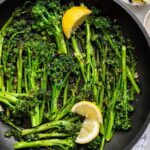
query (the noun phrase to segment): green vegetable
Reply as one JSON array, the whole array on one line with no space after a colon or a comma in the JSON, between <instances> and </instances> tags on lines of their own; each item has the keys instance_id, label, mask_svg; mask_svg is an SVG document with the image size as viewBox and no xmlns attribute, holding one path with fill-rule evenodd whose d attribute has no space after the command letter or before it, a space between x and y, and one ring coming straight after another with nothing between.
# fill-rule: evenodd
<instances>
[{"instance_id":1,"label":"green vegetable","mask_svg":"<svg viewBox=\"0 0 150 150\"><path fill-rule=\"evenodd\" d=\"M59 10L61 6L59 2L60 1L52 1L50 5L49 5L47 9L42 3L44 2L37 2L33 8L32 9L32 14L36 21L35 23L35 27L38 28L47 28L49 33L53 34L53 37L54 35L58 47L59 53L60 54L67 54L67 50L66 45L62 31L61 22L61 14L57 11ZM50 7L51 11L52 12L48 12L49 7Z\"/></svg>"},{"instance_id":2,"label":"green vegetable","mask_svg":"<svg viewBox=\"0 0 150 150\"><path fill-rule=\"evenodd\" d=\"M115 21L103 16L97 8L89 6L92 11L92 15L88 17L85 21L72 35L70 39L65 38L62 29L61 23L64 12L71 7L75 5L74 2L68 4L62 5L59 0L38 0L35 2L26 2L23 7L17 8L8 20L0 30L0 105L4 109L0 113L0 119L13 128L5 132L5 136L9 138L13 136L17 141L13 147L14 149L33 148L45 147L51 149L75 149L75 140L82 126L83 118L70 112L75 103L84 100L91 101L97 105L101 110L103 117L103 124L100 125L100 133L93 141L82 146L93 150L99 148L101 150L105 149L105 143L113 138L114 133L121 130L125 131L130 129L132 125L130 115L134 109L132 102L135 98L135 94L139 94L140 90L136 77L138 74L136 70L137 64L136 58L134 53L135 49L131 40L123 36L122 30Z\"/></svg>"},{"instance_id":3,"label":"green vegetable","mask_svg":"<svg viewBox=\"0 0 150 150\"><path fill-rule=\"evenodd\" d=\"M24 141L16 143L15 142L14 149L30 148L34 147L32 148L45 147L49 147L56 146L64 150L73 148L74 147L74 143L72 139L73 138L69 138L65 139L61 140L63 139L54 139L44 140L40 140L28 142Z\"/></svg>"},{"instance_id":4,"label":"green vegetable","mask_svg":"<svg viewBox=\"0 0 150 150\"><path fill-rule=\"evenodd\" d=\"M57 121L54 121L49 123L43 124L37 127L29 129L26 129L22 130L22 135L26 135L35 133L40 132L42 132L53 128L57 128L61 130L61 129L67 131L68 130L72 131L70 130L73 130L74 126L72 123L64 120L61 121L61 120Z\"/></svg>"}]
</instances>

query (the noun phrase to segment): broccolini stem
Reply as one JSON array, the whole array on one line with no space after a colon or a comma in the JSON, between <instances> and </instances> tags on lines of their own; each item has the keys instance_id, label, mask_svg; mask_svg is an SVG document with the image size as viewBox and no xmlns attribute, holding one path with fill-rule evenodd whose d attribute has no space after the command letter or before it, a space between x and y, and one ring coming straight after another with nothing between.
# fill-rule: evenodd
<instances>
[{"instance_id":1,"label":"broccolini stem","mask_svg":"<svg viewBox=\"0 0 150 150\"><path fill-rule=\"evenodd\" d=\"M11 121L9 117L11 115L7 114L11 112L8 112L6 115L8 116L5 116L4 112L0 112L0 117L5 123L9 125L15 129L19 131L21 131L21 129L14 124L15 123ZM8 110L9 110L9 109L8 108Z\"/></svg>"},{"instance_id":2,"label":"broccolini stem","mask_svg":"<svg viewBox=\"0 0 150 150\"><path fill-rule=\"evenodd\" d=\"M31 69L32 68L31 59L31 52L30 48L27 48L28 54L28 68Z\"/></svg>"},{"instance_id":3,"label":"broccolini stem","mask_svg":"<svg viewBox=\"0 0 150 150\"><path fill-rule=\"evenodd\" d=\"M131 59L131 71L133 78L135 76L136 68L136 61L133 55L133 53L129 48L129 52ZM133 86L131 86L130 95L130 100L134 100L135 98L134 93L135 95L135 90Z\"/></svg>"},{"instance_id":4,"label":"broccolini stem","mask_svg":"<svg viewBox=\"0 0 150 150\"><path fill-rule=\"evenodd\" d=\"M42 79L41 80L41 89L45 91L46 91L47 87L47 77L46 68L46 64L44 64L44 66L43 70L44 70Z\"/></svg>"},{"instance_id":5,"label":"broccolini stem","mask_svg":"<svg viewBox=\"0 0 150 150\"><path fill-rule=\"evenodd\" d=\"M31 52L30 48L27 48L28 56L28 61L27 68L31 71L32 70L32 66L31 61L32 61L31 56ZM31 82L29 74L27 74L28 87L28 91L30 91L32 87L31 86ZM27 92L27 91L26 90L26 92Z\"/></svg>"},{"instance_id":6,"label":"broccolini stem","mask_svg":"<svg viewBox=\"0 0 150 150\"><path fill-rule=\"evenodd\" d=\"M51 133L41 133L37 134L38 139L52 138L56 138L54 137L58 138L67 137L71 135L67 133L53 132Z\"/></svg>"},{"instance_id":7,"label":"broccolini stem","mask_svg":"<svg viewBox=\"0 0 150 150\"><path fill-rule=\"evenodd\" d=\"M13 77L10 77L6 82L6 88L7 86L6 91L8 92L12 92L12 85Z\"/></svg>"},{"instance_id":8,"label":"broccolini stem","mask_svg":"<svg viewBox=\"0 0 150 150\"><path fill-rule=\"evenodd\" d=\"M127 75L132 85L137 93L138 95L140 93L140 89L137 84L129 68L128 67L127 65L126 69L127 67Z\"/></svg>"},{"instance_id":9,"label":"broccolini stem","mask_svg":"<svg viewBox=\"0 0 150 150\"><path fill-rule=\"evenodd\" d=\"M31 84L29 85L31 85L30 90L37 91L38 86L37 88L36 83L35 79L36 77L36 73L38 69L39 64L39 60L37 57L36 59L31 61L31 58L29 58L29 65L31 68L31 75L30 80ZM39 104L36 104L34 111L30 113L31 117L31 121L32 127L38 126L40 123L40 118L39 115L40 117L39 113L40 114L39 110L40 112L39 108Z\"/></svg>"},{"instance_id":10,"label":"broccolini stem","mask_svg":"<svg viewBox=\"0 0 150 150\"><path fill-rule=\"evenodd\" d=\"M12 13L12 15L10 17L5 23L1 29L0 33L2 31L6 31L5 30L9 25L12 21L14 17L15 13Z\"/></svg>"},{"instance_id":11,"label":"broccolini stem","mask_svg":"<svg viewBox=\"0 0 150 150\"><path fill-rule=\"evenodd\" d=\"M134 100L134 96L135 90L133 87L134 86L131 86L130 93L130 99L133 100ZM133 67L131 70L132 76L136 75L135 74L135 69Z\"/></svg>"},{"instance_id":12,"label":"broccolini stem","mask_svg":"<svg viewBox=\"0 0 150 150\"><path fill-rule=\"evenodd\" d=\"M31 119L32 127L35 127L39 125L40 123L39 112L40 114L39 109L39 104L36 104L36 105L33 112L29 113L31 114Z\"/></svg>"},{"instance_id":13,"label":"broccolini stem","mask_svg":"<svg viewBox=\"0 0 150 150\"><path fill-rule=\"evenodd\" d=\"M68 83L67 83L64 89L63 100L63 105L65 105L67 101L67 97L68 89Z\"/></svg>"},{"instance_id":14,"label":"broccolini stem","mask_svg":"<svg viewBox=\"0 0 150 150\"><path fill-rule=\"evenodd\" d=\"M67 138L69 139L57 139L43 140L33 141L29 142L23 141L15 143L13 147L15 149L29 148L44 147L48 147L57 146L61 148L62 150L66 150L66 146L67 147L73 148L74 144L73 140L70 138L71 139Z\"/></svg>"},{"instance_id":15,"label":"broccolini stem","mask_svg":"<svg viewBox=\"0 0 150 150\"><path fill-rule=\"evenodd\" d=\"M0 31L0 89L1 91L5 91L4 82L3 68L2 65L2 51L4 39L6 32L5 34L6 31L5 30L7 27L12 21L14 17L13 16L14 14L11 15L11 16L6 22L3 26Z\"/></svg>"},{"instance_id":16,"label":"broccolini stem","mask_svg":"<svg viewBox=\"0 0 150 150\"><path fill-rule=\"evenodd\" d=\"M7 96L13 96L9 98L12 98L10 99L15 98L17 100L16 98L21 96L22 97L30 97L30 95L26 93L19 93L5 92L0 92L0 95L3 94L3 96L9 95Z\"/></svg>"},{"instance_id":17,"label":"broccolini stem","mask_svg":"<svg viewBox=\"0 0 150 150\"><path fill-rule=\"evenodd\" d=\"M19 34L21 34L25 32L26 31L20 31L15 33L10 37L10 41L14 39L14 37L18 35Z\"/></svg>"},{"instance_id":18,"label":"broccolini stem","mask_svg":"<svg viewBox=\"0 0 150 150\"><path fill-rule=\"evenodd\" d=\"M60 93L68 78L69 74L67 74L60 86L56 85L57 84L53 85L53 91L52 89L53 96L52 94L51 108L51 112L54 113L55 111L55 114L58 110L58 99L60 95Z\"/></svg>"},{"instance_id":19,"label":"broccolini stem","mask_svg":"<svg viewBox=\"0 0 150 150\"><path fill-rule=\"evenodd\" d=\"M96 84L97 84L99 79L98 78L97 64L96 63L95 53L91 43L91 38L90 23L89 25L88 20L86 20L86 24L87 36L87 40L86 38L87 43L86 45L87 55L87 63L90 63L91 61L91 65L89 64L90 65L92 70L92 74L91 74L92 76L93 82L92 89L93 87L93 92L95 99L96 104L98 104L99 94L99 92ZM89 74L88 71L89 71L87 67L87 75ZM92 57L90 58L88 58L88 57Z\"/></svg>"},{"instance_id":20,"label":"broccolini stem","mask_svg":"<svg viewBox=\"0 0 150 150\"><path fill-rule=\"evenodd\" d=\"M106 49L104 49L101 47L98 48L102 49L104 50L100 50L103 51L102 62L102 69L101 76L103 84L103 85L100 92L100 100L99 105L102 110L103 105L104 93L105 89L104 88L106 77L106 64L108 49L106 45L105 48Z\"/></svg>"},{"instance_id":21,"label":"broccolini stem","mask_svg":"<svg viewBox=\"0 0 150 150\"><path fill-rule=\"evenodd\" d=\"M100 56L100 51L97 47L96 52L96 63L99 67L100 63L100 58L101 54Z\"/></svg>"},{"instance_id":22,"label":"broccolini stem","mask_svg":"<svg viewBox=\"0 0 150 150\"><path fill-rule=\"evenodd\" d=\"M70 122L72 123L82 118L79 116L72 116L74 117L69 118L71 117L65 118L65 119ZM66 117L67 117L67 116L66 115Z\"/></svg>"},{"instance_id":23,"label":"broccolini stem","mask_svg":"<svg viewBox=\"0 0 150 150\"><path fill-rule=\"evenodd\" d=\"M44 95L44 98L40 107L40 108L39 112L40 110L39 115L40 123L38 124L41 124L42 123L44 114L45 106L46 100Z\"/></svg>"},{"instance_id":24,"label":"broccolini stem","mask_svg":"<svg viewBox=\"0 0 150 150\"><path fill-rule=\"evenodd\" d=\"M0 97L0 102L5 104L11 108L15 109L13 108L15 108L7 99Z\"/></svg>"},{"instance_id":25,"label":"broccolini stem","mask_svg":"<svg viewBox=\"0 0 150 150\"><path fill-rule=\"evenodd\" d=\"M125 107L125 111L124 109L126 115L125 115L127 120L128 116L127 109L127 102L128 104L127 99L127 79L126 81L127 76L126 73L127 75L126 70L127 72L126 66L127 68L126 63L126 48L124 45L122 48L122 76L123 90L123 106Z\"/></svg>"},{"instance_id":26,"label":"broccolini stem","mask_svg":"<svg viewBox=\"0 0 150 150\"><path fill-rule=\"evenodd\" d=\"M10 109L8 107L6 111L6 116L9 117L10 117Z\"/></svg>"},{"instance_id":27,"label":"broccolini stem","mask_svg":"<svg viewBox=\"0 0 150 150\"><path fill-rule=\"evenodd\" d=\"M6 90L8 93L11 89L11 80L9 79L7 79L6 84Z\"/></svg>"},{"instance_id":28,"label":"broccolini stem","mask_svg":"<svg viewBox=\"0 0 150 150\"><path fill-rule=\"evenodd\" d=\"M120 57L121 57L121 56L118 49L111 39L109 35L106 31L104 32L103 30L103 32L106 36L111 46L114 50L117 56Z\"/></svg>"},{"instance_id":29,"label":"broccolini stem","mask_svg":"<svg viewBox=\"0 0 150 150\"><path fill-rule=\"evenodd\" d=\"M58 112L54 120L59 120L69 113L75 102L75 98L73 96L72 99L71 97L69 101L68 99L68 101Z\"/></svg>"},{"instance_id":30,"label":"broccolini stem","mask_svg":"<svg viewBox=\"0 0 150 150\"><path fill-rule=\"evenodd\" d=\"M28 81L27 77L26 68L24 66L24 76L25 88L26 93L29 93L28 85Z\"/></svg>"},{"instance_id":31,"label":"broccolini stem","mask_svg":"<svg viewBox=\"0 0 150 150\"><path fill-rule=\"evenodd\" d=\"M26 135L37 133L45 131L50 129L57 128L62 128L68 130L74 129L73 128L72 123L69 122L64 120L57 120L59 121L55 121L40 125L40 126L29 129L26 129L22 130L22 134L23 136Z\"/></svg>"},{"instance_id":32,"label":"broccolini stem","mask_svg":"<svg viewBox=\"0 0 150 150\"><path fill-rule=\"evenodd\" d=\"M22 92L22 73L23 65L22 54L23 50L22 46L20 46L19 53L19 55L17 63L17 67L18 73L17 71L18 75L17 73L18 77L17 83L18 81L17 86L17 92L20 93Z\"/></svg>"},{"instance_id":33,"label":"broccolini stem","mask_svg":"<svg viewBox=\"0 0 150 150\"><path fill-rule=\"evenodd\" d=\"M98 74L96 62L94 55L93 53L92 58L92 66L93 70L92 68L93 72L92 70L93 84L93 88L92 86L93 90L93 91L95 99L96 104L98 105L99 94L99 90L97 89L99 89L98 84L99 79L98 78ZM93 52L93 48L91 44L91 49Z\"/></svg>"},{"instance_id":34,"label":"broccolini stem","mask_svg":"<svg viewBox=\"0 0 150 150\"><path fill-rule=\"evenodd\" d=\"M62 33L62 30L61 32L59 28L56 24L55 29L55 37L57 45L59 50L59 54L67 54L67 48L64 37Z\"/></svg>"},{"instance_id":35,"label":"broccolini stem","mask_svg":"<svg viewBox=\"0 0 150 150\"><path fill-rule=\"evenodd\" d=\"M106 132L106 138L105 136L106 141L110 141L112 137L113 133L112 129L113 129L115 117L115 110L114 109L110 111L109 115L109 119Z\"/></svg>"},{"instance_id":36,"label":"broccolini stem","mask_svg":"<svg viewBox=\"0 0 150 150\"><path fill-rule=\"evenodd\" d=\"M81 75L79 75L76 81L76 83L72 90L72 95L65 104L63 107L62 105L62 107L58 112L54 120L59 120L64 117L69 113L75 102L75 93L77 92L80 80L81 80Z\"/></svg>"},{"instance_id":37,"label":"broccolini stem","mask_svg":"<svg viewBox=\"0 0 150 150\"><path fill-rule=\"evenodd\" d=\"M108 110L109 108L108 113L109 113L107 123L107 128L105 137L107 141L111 141L110 140L112 137L113 132L112 131L114 124L115 114L115 110L114 110L116 103L117 98L119 95L121 82L122 80L121 76L120 76L117 83L116 87L113 93L112 99L109 105Z\"/></svg>"},{"instance_id":38,"label":"broccolini stem","mask_svg":"<svg viewBox=\"0 0 150 150\"><path fill-rule=\"evenodd\" d=\"M4 76L3 72L2 65L0 65L0 90L5 91L4 80Z\"/></svg>"},{"instance_id":39,"label":"broccolini stem","mask_svg":"<svg viewBox=\"0 0 150 150\"><path fill-rule=\"evenodd\" d=\"M103 106L104 94L105 90L104 87L104 85L103 85L100 92L100 99L99 97L100 101L99 106L102 110Z\"/></svg>"},{"instance_id":40,"label":"broccolini stem","mask_svg":"<svg viewBox=\"0 0 150 150\"><path fill-rule=\"evenodd\" d=\"M51 108L50 110L51 112L49 113L53 112L57 112L57 108L58 110L57 105L57 101L59 97L60 92L59 91L59 86L58 88L56 84L55 83L52 87L52 96L50 104Z\"/></svg>"},{"instance_id":41,"label":"broccolini stem","mask_svg":"<svg viewBox=\"0 0 150 150\"><path fill-rule=\"evenodd\" d=\"M127 75L132 85L137 93L138 95L140 93L140 89L137 84L133 76L132 75L132 74L129 68L127 67L129 66L126 67L127 71ZM108 34L104 33L106 36L110 44L115 51L115 52L118 57L122 57L121 56L118 49L113 42Z\"/></svg>"},{"instance_id":42,"label":"broccolini stem","mask_svg":"<svg viewBox=\"0 0 150 150\"><path fill-rule=\"evenodd\" d=\"M85 69L85 61L83 56L81 52L80 51L79 47L78 46L77 40L76 39L74 35L71 39L73 48L74 50L74 55L78 61L79 63L82 75L85 82L88 80L86 80Z\"/></svg>"},{"instance_id":43,"label":"broccolini stem","mask_svg":"<svg viewBox=\"0 0 150 150\"><path fill-rule=\"evenodd\" d=\"M35 78L36 78L36 73L38 69L39 61L37 57L36 60L32 60L31 64L32 63L31 67L32 65L31 70L31 78L30 76L31 84L31 89L29 90L33 90L36 91L37 90Z\"/></svg>"},{"instance_id":44,"label":"broccolini stem","mask_svg":"<svg viewBox=\"0 0 150 150\"><path fill-rule=\"evenodd\" d=\"M104 150L105 140L105 136L103 134L102 139L100 145L100 150Z\"/></svg>"},{"instance_id":45,"label":"broccolini stem","mask_svg":"<svg viewBox=\"0 0 150 150\"><path fill-rule=\"evenodd\" d=\"M105 46L104 53L103 54L102 67L102 75L101 75L103 83L105 82L106 74L106 63L108 50L107 46Z\"/></svg>"},{"instance_id":46,"label":"broccolini stem","mask_svg":"<svg viewBox=\"0 0 150 150\"><path fill-rule=\"evenodd\" d=\"M61 84L62 85L57 86L59 85L54 84L53 87L52 91L53 95L52 93L51 107L51 113L56 113L58 110L58 99L60 95L60 93L62 90L62 89L67 81L69 77L70 73L71 72L67 73Z\"/></svg>"},{"instance_id":47,"label":"broccolini stem","mask_svg":"<svg viewBox=\"0 0 150 150\"><path fill-rule=\"evenodd\" d=\"M81 79L81 75L78 75L78 77L76 81L76 83L72 90L72 97L75 97L75 95L77 91L79 88L79 84Z\"/></svg>"},{"instance_id":48,"label":"broccolini stem","mask_svg":"<svg viewBox=\"0 0 150 150\"><path fill-rule=\"evenodd\" d=\"M20 100L15 97L11 95L7 92L8 93L4 92L6 93L1 92L3 93L0 92L0 98L4 98L5 99L11 103L15 104Z\"/></svg>"},{"instance_id":49,"label":"broccolini stem","mask_svg":"<svg viewBox=\"0 0 150 150\"><path fill-rule=\"evenodd\" d=\"M44 69L43 76L41 80L41 91L42 89L45 93L47 89L47 75L46 70L46 66L44 63ZM44 113L46 100L45 97L45 95L42 102L42 103L40 107L40 112L39 113L40 117L39 115L40 123L41 125L42 122Z\"/></svg>"},{"instance_id":50,"label":"broccolini stem","mask_svg":"<svg viewBox=\"0 0 150 150\"><path fill-rule=\"evenodd\" d=\"M15 129L21 132L21 129L15 125L12 121L7 121L7 124L14 128Z\"/></svg>"},{"instance_id":51,"label":"broccolini stem","mask_svg":"<svg viewBox=\"0 0 150 150\"><path fill-rule=\"evenodd\" d=\"M91 55L90 44L90 32L89 25L86 21L86 32L87 30L86 39L86 56L87 70L87 81L89 81L91 76L91 70L92 64L91 57L92 53Z\"/></svg>"}]
</instances>

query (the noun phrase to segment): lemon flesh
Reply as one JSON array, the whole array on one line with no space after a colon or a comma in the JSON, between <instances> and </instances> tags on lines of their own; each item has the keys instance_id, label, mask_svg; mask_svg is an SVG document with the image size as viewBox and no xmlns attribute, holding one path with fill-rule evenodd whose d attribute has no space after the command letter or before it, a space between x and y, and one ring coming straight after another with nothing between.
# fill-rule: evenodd
<instances>
[{"instance_id":1,"label":"lemon flesh","mask_svg":"<svg viewBox=\"0 0 150 150\"><path fill-rule=\"evenodd\" d=\"M96 105L91 102L86 101L82 101L78 103L77 103L72 107L71 111L78 114L82 116L85 116L86 118L96 120L97 122L102 124L103 123L102 114L100 110Z\"/></svg>"},{"instance_id":2,"label":"lemon flesh","mask_svg":"<svg viewBox=\"0 0 150 150\"><path fill-rule=\"evenodd\" d=\"M86 18L86 17L92 13L93 12L86 7L82 6L75 6L73 7L72 7L66 11L62 18L62 28L65 35L69 40L70 37L72 32L76 30L78 26L82 24Z\"/></svg>"},{"instance_id":3,"label":"lemon flesh","mask_svg":"<svg viewBox=\"0 0 150 150\"><path fill-rule=\"evenodd\" d=\"M80 115L85 117L85 119L82 125L82 127L80 131L78 136L77 137L75 142L80 144L84 144L88 143L94 139L99 133L100 128L100 124L104 123L103 122L102 115L100 110L98 106L97 106L91 102L86 101L82 101L78 103L77 103L72 107L71 111L74 113L76 113Z\"/></svg>"},{"instance_id":4,"label":"lemon flesh","mask_svg":"<svg viewBox=\"0 0 150 150\"><path fill-rule=\"evenodd\" d=\"M85 119L82 125L82 127L79 134L76 139L75 142L80 144L84 144L88 143L94 139L99 133L99 123L95 120L89 119Z\"/></svg>"}]
</instances>

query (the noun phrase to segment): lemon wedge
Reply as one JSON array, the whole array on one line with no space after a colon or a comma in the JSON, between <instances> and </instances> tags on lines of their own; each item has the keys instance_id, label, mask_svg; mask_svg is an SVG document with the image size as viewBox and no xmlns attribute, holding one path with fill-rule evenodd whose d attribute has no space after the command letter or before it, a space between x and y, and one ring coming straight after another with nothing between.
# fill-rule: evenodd
<instances>
[{"instance_id":1,"label":"lemon wedge","mask_svg":"<svg viewBox=\"0 0 150 150\"><path fill-rule=\"evenodd\" d=\"M99 131L99 123L95 120L89 119L85 119L82 125L82 127L79 134L76 139L75 142L80 144L84 144L88 143L93 140L97 135L98 137Z\"/></svg>"},{"instance_id":2,"label":"lemon wedge","mask_svg":"<svg viewBox=\"0 0 150 150\"><path fill-rule=\"evenodd\" d=\"M72 32L76 30L78 26L82 24L86 18L86 17L92 13L93 12L86 7L82 6L75 6L73 7L72 7L65 12L62 18L62 28L65 35L69 40L70 37Z\"/></svg>"},{"instance_id":3,"label":"lemon wedge","mask_svg":"<svg viewBox=\"0 0 150 150\"><path fill-rule=\"evenodd\" d=\"M91 102L86 101L82 101L78 103L77 103L72 107L71 111L74 113L76 113L82 116L84 116L88 119L92 119L97 121L97 122L102 124L103 123L102 114L98 106L97 106Z\"/></svg>"},{"instance_id":4,"label":"lemon wedge","mask_svg":"<svg viewBox=\"0 0 150 150\"><path fill-rule=\"evenodd\" d=\"M74 113L76 113L80 115L85 117L85 119L82 125L82 127L79 133L79 134L76 139L75 142L80 144L84 144L88 143L94 139L99 133L100 128L100 124L102 124L103 123L102 114L100 110L96 105L91 102L86 101L82 101L78 103L77 103L72 107L71 111Z\"/></svg>"}]
</instances>

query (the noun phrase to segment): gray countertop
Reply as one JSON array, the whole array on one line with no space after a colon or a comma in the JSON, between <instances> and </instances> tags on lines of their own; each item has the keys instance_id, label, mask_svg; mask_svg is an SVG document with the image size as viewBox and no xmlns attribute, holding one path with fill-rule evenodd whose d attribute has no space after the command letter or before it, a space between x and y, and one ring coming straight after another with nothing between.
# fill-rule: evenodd
<instances>
[{"instance_id":1,"label":"gray countertop","mask_svg":"<svg viewBox=\"0 0 150 150\"><path fill-rule=\"evenodd\" d=\"M150 133L149 135L150 131L150 123L140 139L138 141L134 147L133 146L132 150L149 150L150 148ZM148 6L136 7L130 6L126 4L123 5L125 5L135 14L138 19L142 22L144 21L144 18L146 14L148 11L149 9L150 11L150 5ZM0 0L0 3L4 1L5 0Z\"/></svg>"}]
</instances>

